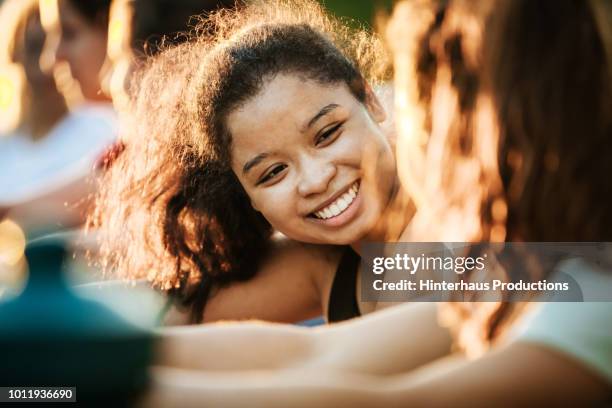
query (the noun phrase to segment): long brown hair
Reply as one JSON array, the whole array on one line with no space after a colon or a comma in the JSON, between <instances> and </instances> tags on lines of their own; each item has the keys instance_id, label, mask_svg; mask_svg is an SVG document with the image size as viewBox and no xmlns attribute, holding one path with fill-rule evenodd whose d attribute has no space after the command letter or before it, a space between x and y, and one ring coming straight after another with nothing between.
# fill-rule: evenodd
<instances>
[{"instance_id":1,"label":"long brown hair","mask_svg":"<svg viewBox=\"0 0 612 408\"><path fill-rule=\"evenodd\" d=\"M440 192L455 194L449 202L459 207L476 196L481 204L476 208L480 226L474 240L539 242L580 241L612 241L612 185L606 176L612 173L612 83L605 44L610 42L599 28L589 1L501 0L496 3L457 1L442 3L430 28L423 36L417 66L422 101L431 113L433 88L441 81L443 69L449 72L449 86L458 101L454 110L446 113L451 119L444 141ZM444 309L454 320L459 345L464 348L487 344L496 339L510 320L516 305L501 303L454 304ZM512 267L545 277L553 272L556 262L531 265L529 258L511 258ZM472 163L476 169L474 188L456 188L465 184L458 169L465 162ZM484 106L489 108L486 114L496 126L480 127ZM478 29L474 37L473 26L465 22L465 18L477 23ZM442 117L429 117L429 127ZM495 146L487 151L483 146Z\"/></svg>"},{"instance_id":2,"label":"long brown hair","mask_svg":"<svg viewBox=\"0 0 612 408\"><path fill-rule=\"evenodd\" d=\"M147 68L138 75L133 87L136 91L131 123L125 126L126 149L104 177L91 225L98 228L102 242L102 264L105 269L129 277L146 277L156 286L171 292L185 305L191 308L193 322L201 321L205 303L212 287L253 277L266 252L272 230L268 222L251 205L248 197L231 169L231 135L225 122L228 114L242 103L257 94L268 79L281 72L296 73L324 84L346 83L355 97L362 102L366 97L366 80L372 82L387 74L384 54L377 39L366 32L352 31L326 14L318 3L304 0L255 2L240 10L222 10L205 17L188 42L165 51L150 61Z\"/></svg>"}]
</instances>

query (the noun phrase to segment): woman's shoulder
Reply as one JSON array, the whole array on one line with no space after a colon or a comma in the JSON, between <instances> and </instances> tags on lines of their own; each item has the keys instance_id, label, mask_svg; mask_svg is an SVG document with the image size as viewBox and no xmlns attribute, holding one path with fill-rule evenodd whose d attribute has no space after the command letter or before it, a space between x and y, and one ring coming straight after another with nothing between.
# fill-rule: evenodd
<instances>
[{"instance_id":1,"label":"woman's shoulder","mask_svg":"<svg viewBox=\"0 0 612 408\"><path fill-rule=\"evenodd\" d=\"M557 269L557 273L563 273L572 277L580 288L583 298L583 302L564 301L534 302L528 309L512 330L511 339L546 346L577 360L610 381L612 381L612 327L610 323L612 316L612 274L600 267L582 259L576 258L563 262Z\"/></svg>"},{"instance_id":2,"label":"woman's shoulder","mask_svg":"<svg viewBox=\"0 0 612 408\"><path fill-rule=\"evenodd\" d=\"M312 318L322 314L335 268L340 257L341 247L322 246L302 243L291 240L281 235L275 235L272 240L270 249L264 257L255 274L250 280L233 283L215 288L208 300L204 313L204 321L255 319L270 321L291 323Z\"/></svg>"}]
</instances>

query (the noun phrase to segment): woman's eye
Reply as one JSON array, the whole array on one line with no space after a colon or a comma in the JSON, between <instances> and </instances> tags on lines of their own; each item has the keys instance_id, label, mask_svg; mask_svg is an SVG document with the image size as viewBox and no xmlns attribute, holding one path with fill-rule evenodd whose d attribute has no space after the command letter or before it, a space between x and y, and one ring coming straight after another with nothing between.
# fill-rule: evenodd
<instances>
[{"instance_id":1,"label":"woman's eye","mask_svg":"<svg viewBox=\"0 0 612 408\"><path fill-rule=\"evenodd\" d=\"M317 137L315 143L317 146L333 138L341 127L343 123L339 123L335 125L334 125L330 128L326 130Z\"/></svg>"},{"instance_id":2,"label":"woman's eye","mask_svg":"<svg viewBox=\"0 0 612 408\"><path fill-rule=\"evenodd\" d=\"M285 169L288 166L284 165L279 165L275 166L268 172L258 181L257 185L264 183L270 180Z\"/></svg>"}]
</instances>

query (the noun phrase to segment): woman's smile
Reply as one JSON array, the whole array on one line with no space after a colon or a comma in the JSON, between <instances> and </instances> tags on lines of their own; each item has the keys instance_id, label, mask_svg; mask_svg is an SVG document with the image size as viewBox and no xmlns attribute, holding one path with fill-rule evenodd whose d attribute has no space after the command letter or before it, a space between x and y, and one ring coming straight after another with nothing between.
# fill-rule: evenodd
<instances>
[{"instance_id":1,"label":"woman's smile","mask_svg":"<svg viewBox=\"0 0 612 408\"><path fill-rule=\"evenodd\" d=\"M360 201L359 186L360 186L358 179L347 188L334 195L330 200L328 200L315 211L308 215L308 220L319 224L334 227L338 227L348 223L354 219L358 213Z\"/></svg>"}]
</instances>

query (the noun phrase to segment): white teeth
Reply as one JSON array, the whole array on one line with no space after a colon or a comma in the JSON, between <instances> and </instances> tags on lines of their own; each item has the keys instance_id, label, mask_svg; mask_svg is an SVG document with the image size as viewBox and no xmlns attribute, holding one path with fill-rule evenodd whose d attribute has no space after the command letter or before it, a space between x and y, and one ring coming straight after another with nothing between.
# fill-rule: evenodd
<instances>
[{"instance_id":1,"label":"white teeth","mask_svg":"<svg viewBox=\"0 0 612 408\"><path fill-rule=\"evenodd\" d=\"M339 214L341 210L340 209L336 203L339 201L338 199L335 203L330 206L333 216L335 216Z\"/></svg>"},{"instance_id":2,"label":"white teeth","mask_svg":"<svg viewBox=\"0 0 612 408\"><path fill-rule=\"evenodd\" d=\"M350 206L357 195L358 190L359 186L357 181L348 191L332 203L325 208L321 210L314 213L316 217L322 219L326 219L337 216L345 210Z\"/></svg>"}]
</instances>

